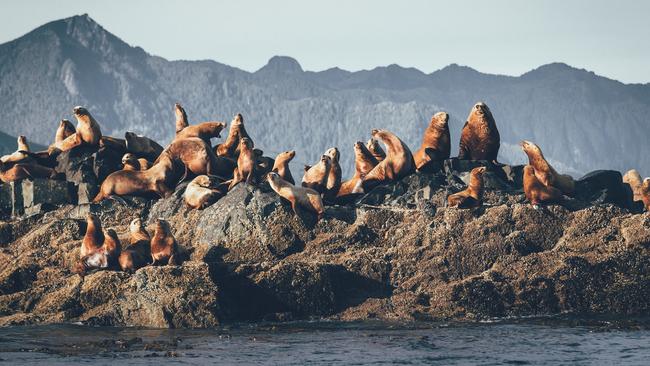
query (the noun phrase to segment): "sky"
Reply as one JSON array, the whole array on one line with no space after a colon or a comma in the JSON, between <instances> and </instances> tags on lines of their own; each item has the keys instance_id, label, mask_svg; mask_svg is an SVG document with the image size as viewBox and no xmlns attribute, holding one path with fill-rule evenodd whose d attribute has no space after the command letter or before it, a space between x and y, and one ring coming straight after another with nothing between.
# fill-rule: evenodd
<instances>
[{"instance_id":1,"label":"sky","mask_svg":"<svg viewBox=\"0 0 650 366\"><path fill-rule=\"evenodd\" d=\"M512 0L470 1L466 0L426 1L337 0L315 1L295 0L259 1L242 0L230 1L153 1L23 0L1 2L0 43L12 40L49 21L86 13L106 29L132 45L141 47L150 53L172 60L191 60L210 59L249 71L259 70L275 54L296 58L305 70L318 71L337 66L352 71L394 64L416 68L429 73L452 63L469 66L485 73L519 75L549 62L561 62L627 83L650 83L650 1Z\"/></svg>"}]
</instances>

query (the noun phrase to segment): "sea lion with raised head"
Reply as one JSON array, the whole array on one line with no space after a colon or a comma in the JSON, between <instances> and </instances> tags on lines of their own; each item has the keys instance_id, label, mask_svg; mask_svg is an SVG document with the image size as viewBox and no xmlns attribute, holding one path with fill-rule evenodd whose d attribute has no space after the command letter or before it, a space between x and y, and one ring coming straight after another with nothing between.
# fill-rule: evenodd
<instances>
[{"instance_id":1,"label":"sea lion with raised head","mask_svg":"<svg viewBox=\"0 0 650 366\"><path fill-rule=\"evenodd\" d=\"M295 157L295 153L294 149L289 151L285 151L277 155L272 168L271 171L276 173L284 180L291 184L296 184L292 176L289 166L290 161Z\"/></svg>"},{"instance_id":2,"label":"sea lion with raised head","mask_svg":"<svg viewBox=\"0 0 650 366\"><path fill-rule=\"evenodd\" d=\"M129 227L130 235L129 244L122 252L119 257L119 263L120 267L123 271L133 273L133 272L149 263L150 255L150 237L148 233L145 229L140 218L136 218L130 223Z\"/></svg>"},{"instance_id":3,"label":"sea lion with raised head","mask_svg":"<svg viewBox=\"0 0 650 366\"><path fill-rule=\"evenodd\" d=\"M322 194L326 192L327 188L327 182L329 177L329 173L331 166L331 157L327 155L322 155L318 163L313 166L305 166L305 171L304 175L302 179L302 186L305 187L310 188Z\"/></svg>"},{"instance_id":4,"label":"sea lion with raised head","mask_svg":"<svg viewBox=\"0 0 650 366\"><path fill-rule=\"evenodd\" d=\"M447 200L448 204L448 207L469 208L479 207L482 205L483 189L483 175L486 171L486 167L478 167L471 170L468 187L462 191L448 196Z\"/></svg>"},{"instance_id":5,"label":"sea lion with raised head","mask_svg":"<svg viewBox=\"0 0 650 366\"><path fill-rule=\"evenodd\" d=\"M175 139L165 150L171 157L180 161L187 167L188 171L195 175L215 175L223 178L227 178L231 176L235 165L231 160L216 156L207 143L203 140L196 137L191 138Z\"/></svg>"},{"instance_id":6,"label":"sea lion with raised head","mask_svg":"<svg viewBox=\"0 0 650 366\"><path fill-rule=\"evenodd\" d=\"M500 136L495 121L491 112L487 105L482 102L478 102L473 107L464 126L461 133L459 154L458 157L461 160L486 160L496 162L500 144Z\"/></svg>"},{"instance_id":7,"label":"sea lion with raised head","mask_svg":"<svg viewBox=\"0 0 650 366\"><path fill-rule=\"evenodd\" d=\"M534 207L538 207L539 204L558 203L562 198L562 191L552 186L547 186L540 182L536 176L534 167L530 165L526 165L524 168L523 181L523 187L526 198Z\"/></svg>"},{"instance_id":8,"label":"sea lion with raised head","mask_svg":"<svg viewBox=\"0 0 650 366\"><path fill-rule=\"evenodd\" d=\"M203 122L198 124L185 127L185 128L177 133L175 139L179 139L193 137L197 137L202 139L211 146L211 138L216 138L221 137L220 132L226 127L226 123L222 122Z\"/></svg>"},{"instance_id":9,"label":"sea lion with raised head","mask_svg":"<svg viewBox=\"0 0 650 366\"><path fill-rule=\"evenodd\" d=\"M378 163L382 161L386 158L386 154L382 147L380 145L378 140L374 138L370 138L367 143L366 145L367 149L371 152L373 156L377 161Z\"/></svg>"},{"instance_id":10,"label":"sea lion with raised head","mask_svg":"<svg viewBox=\"0 0 650 366\"><path fill-rule=\"evenodd\" d=\"M30 152L30 150L26 137L21 135L17 137L17 150L11 154L5 155L0 158L0 162L5 163L14 163L22 161L28 157L27 152Z\"/></svg>"},{"instance_id":11,"label":"sea lion with raised head","mask_svg":"<svg viewBox=\"0 0 650 366\"><path fill-rule=\"evenodd\" d=\"M330 162L331 162L326 185L326 190L325 195L328 199L332 199L337 196L339 190L341 185L342 179L342 170L339 162L340 156L339 150L335 147L326 150L325 154L331 158Z\"/></svg>"},{"instance_id":12,"label":"sea lion with raised head","mask_svg":"<svg viewBox=\"0 0 650 366\"><path fill-rule=\"evenodd\" d=\"M641 200L643 203L646 211L650 211L650 178L644 178L642 182L640 193L641 193Z\"/></svg>"},{"instance_id":13,"label":"sea lion with raised head","mask_svg":"<svg viewBox=\"0 0 650 366\"><path fill-rule=\"evenodd\" d=\"M341 197L355 193L354 190L359 184L361 177L369 173L378 163L375 157L361 141L357 141L354 145L355 159L355 171L353 177L342 183L336 197Z\"/></svg>"},{"instance_id":14,"label":"sea lion with raised head","mask_svg":"<svg viewBox=\"0 0 650 366\"><path fill-rule=\"evenodd\" d=\"M81 244L80 257L84 257L100 249L104 242L105 238L100 219L94 214L88 213L86 216L86 225L87 223L85 234Z\"/></svg>"},{"instance_id":15,"label":"sea lion with raised head","mask_svg":"<svg viewBox=\"0 0 650 366\"><path fill-rule=\"evenodd\" d=\"M175 121L176 130L175 132L178 136L178 133L184 129L185 127L189 126L187 115L184 109L179 103L175 103L174 108L176 119L176 123Z\"/></svg>"},{"instance_id":16,"label":"sea lion with raised head","mask_svg":"<svg viewBox=\"0 0 650 366\"><path fill-rule=\"evenodd\" d=\"M254 145L252 140L246 137L240 139L239 155L237 161L237 166L234 170L233 177L228 189L229 191L240 182L244 181L248 184L253 184L255 179L256 159L253 149Z\"/></svg>"},{"instance_id":17,"label":"sea lion with raised head","mask_svg":"<svg viewBox=\"0 0 650 366\"><path fill-rule=\"evenodd\" d=\"M633 201L643 201L642 183L643 181L639 173L634 169L630 169L623 177L623 182L629 185L633 193Z\"/></svg>"},{"instance_id":18,"label":"sea lion with raised head","mask_svg":"<svg viewBox=\"0 0 650 366\"><path fill-rule=\"evenodd\" d=\"M55 143L59 143L61 142L68 137L76 132L76 130L74 126L70 121L66 119L62 119L60 122L55 135L55 139L54 141Z\"/></svg>"},{"instance_id":19,"label":"sea lion with raised head","mask_svg":"<svg viewBox=\"0 0 650 366\"><path fill-rule=\"evenodd\" d=\"M544 185L548 187L552 186L561 190L565 194L570 195L574 193L575 189L575 182L571 176L558 174L554 168L548 163L539 147L535 144L529 141L523 140L519 144L528 157L529 163L534 169L536 178Z\"/></svg>"},{"instance_id":20,"label":"sea lion with raised head","mask_svg":"<svg viewBox=\"0 0 650 366\"><path fill-rule=\"evenodd\" d=\"M111 267L116 267L121 253L121 245L118 237L116 233L113 229L108 229L103 231L104 239L102 246L96 250L82 257L75 268L75 273L83 274L89 270L94 269L103 269Z\"/></svg>"},{"instance_id":21,"label":"sea lion with raised head","mask_svg":"<svg viewBox=\"0 0 650 366\"><path fill-rule=\"evenodd\" d=\"M184 202L191 208L196 209L203 209L215 202L224 195L225 192L217 188L220 183L216 177L205 175L199 175L192 180L188 185L183 195Z\"/></svg>"},{"instance_id":22,"label":"sea lion with raised head","mask_svg":"<svg viewBox=\"0 0 650 366\"><path fill-rule=\"evenodd\" d=\"M394 134L386 130L374 129L371 136L382 141L386 147L388 151L385 159L378 163L362 180L361 186L364 192L368 192L373 188L380 184L396 181L414 172L415 170L415 164L412 153L406 144Z\"/></svg>"},{"instance_id":23,"label":"sea lion with raised head","mask_svg":"<svg viewBox=\"0 0 650 366\"><path fill-rule=\"evenodd\" d=\"M167 153L162 153L156 164L146 171L124 170L119 170L108 175L102 183L98 194L93 200L94 204L111 195L123 196L121 195L138 195L150 196L153 194L164 198L172 194L173 190L182 174L183 167Z\"/></svg>"},{"instance_id":24,"label":"sea lion with raised head","mask_svg":"<svg viewBox=\"0 0 650 366\"><path fill-rule=\"evenodd\" d=\"M434 114L424 134L422 143L420 147L414 154L414 159L417 171L426 171L430 170L431 162L444 160L450 158L450 135L448 123L449 115L445 112L439 112Z\"/></svg>"},{"instance_id":25,"label":"sea lion with raised head","mask_svg":"<svg viewBox=\"0 0 650 366\"><path fill-rule=\"evenodd\" d=\"M97 146L102 136L101 128L99 124L89 112L85 107L78 106L73 109L73 113L78 123L76 128L76 132L80 137L83 143L90 145Z\"/></svg>"},{"instance_id":26,"label":"sea lion with raised head","mask_svg":"<svg viewBox=\"0 0 650 366\"><path fill-rule=\"evenodd\" d=\"M278 173L274 172L267 173L267 180L274 191L279 195L290 202L293 210L296 215L298 214L297 209L298 206L316 214L319 221L323 217L324 213L323 203L320 193L310 188L294 186L280 177Z\"/></svg>"},{"instance_id":27,"label":"sea lion with raised head","mask_svg":"<svg viewBox=\"0 0 650 366\"><path fill-rule=\"evenodd\" d=\"M168 222L162 219L157 219L154 235L151 240L151 256L153 265L160 264L176 265L177 248L177 244Z\"/></svg>"},{"instance_id":28,"label":"sea lion with raised head","mask_svg":"<svg viewBox=\"0 0 650 366\"><path fill-rule=\"evenodd\" d=\"M245 129L244 124L244 119L241 114L237 114L232 120L230 130L225 142L216 146L214 149L215 155L235 159L236 159L239 153L239 140L245 137L250 138Z\"/></svg>"}]
</instances>

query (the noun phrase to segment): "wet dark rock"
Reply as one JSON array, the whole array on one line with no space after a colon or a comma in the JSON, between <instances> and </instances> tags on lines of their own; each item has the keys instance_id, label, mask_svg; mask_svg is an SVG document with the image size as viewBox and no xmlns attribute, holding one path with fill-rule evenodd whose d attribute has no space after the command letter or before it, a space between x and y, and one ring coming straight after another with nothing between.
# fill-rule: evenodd
<instances>
[{"instance_id":1,"label":"wet dark rock","mask_svg":"<svg viewBox=\"0 0 650 366\"><path fill-rule=\"evenodd\" d=\"M623 183L621 173L617 171L607 170L598 170L588 174L576 181L576 197L581 200L592 204L611 203L622 207L629 208L633 208L632 196L632 192L629 185Z\"/></svg>"}]
</instances>

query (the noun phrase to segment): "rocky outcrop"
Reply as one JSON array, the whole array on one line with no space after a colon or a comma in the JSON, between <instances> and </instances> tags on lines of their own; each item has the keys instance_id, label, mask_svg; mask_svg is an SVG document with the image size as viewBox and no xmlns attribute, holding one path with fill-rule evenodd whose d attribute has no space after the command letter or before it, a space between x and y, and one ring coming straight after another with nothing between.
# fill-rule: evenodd
<instances>
[{"instance_id":1,"label":"rocky outcrop","mask_svg":"<svg viewBox=\"0 0 650 366\"><path fill-rule=\"evenodd\" d=\"M577 197L537 210L527 203L520 189L520 167L490 166L484 207L470 211L445 207L445 196L462 188L466 173L475 163L447 161L438 174L416 174L345 203L327 207L324 219L317 222L308 212L295 217L290 206L264 185L257 187L241 184L223 198L204 210L190 210L182 203L183 184L169 198L156 201L126 197L122 200L105 200L101 204L65 205L55 210L1 223L0 232L0 325L68 322L159 327L207 327L234 321L281 320L322 317L346 320L374 319L403 320L452 318L465 319L569 313L584 315L642 315L650 311L650 216L636 212L623 183L610 172L596 172L577 182ZM83 216L88 210L99 215L105 227L113 227L122 239L127 238L129 220L141 216L150 227L158 217L168 219L180 247L182 262L179 266L144 267L133 274L103 270L84 277L71 273L85 228Z\"/></svg>"}]
</instances>

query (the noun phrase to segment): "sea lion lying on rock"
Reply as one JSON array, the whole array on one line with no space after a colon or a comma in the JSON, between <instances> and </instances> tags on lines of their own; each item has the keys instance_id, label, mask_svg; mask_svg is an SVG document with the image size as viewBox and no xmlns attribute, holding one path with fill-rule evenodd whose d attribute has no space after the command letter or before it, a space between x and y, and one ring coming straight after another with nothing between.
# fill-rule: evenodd
<instances>
[{"instance_id":1,"label":"sea lion lying on rock","mask_svg":"<svg viewBox=\"0 0 650 366\"><path fill-rule=\"evenodd\" d=\"M479 207L482 205L483 189L483 175L486 171L486 167L478 167L471 170L468 187L462 191L451 195L447 197L448 207L469 208Z\"/></svg>"},{"instance_id":2,"label":"sea lion lying on rock","mask_svg":"<svg viewBox=\"0 0 650 366\"><path fill-rule=\"evenodd\" d=\"M188 184L183 195L184 202L191 208L196 209L203 209L215 202L225 194L217 187L220 183L217 178L206 175L199 175Z\"/></svg>"}]
</instances>

